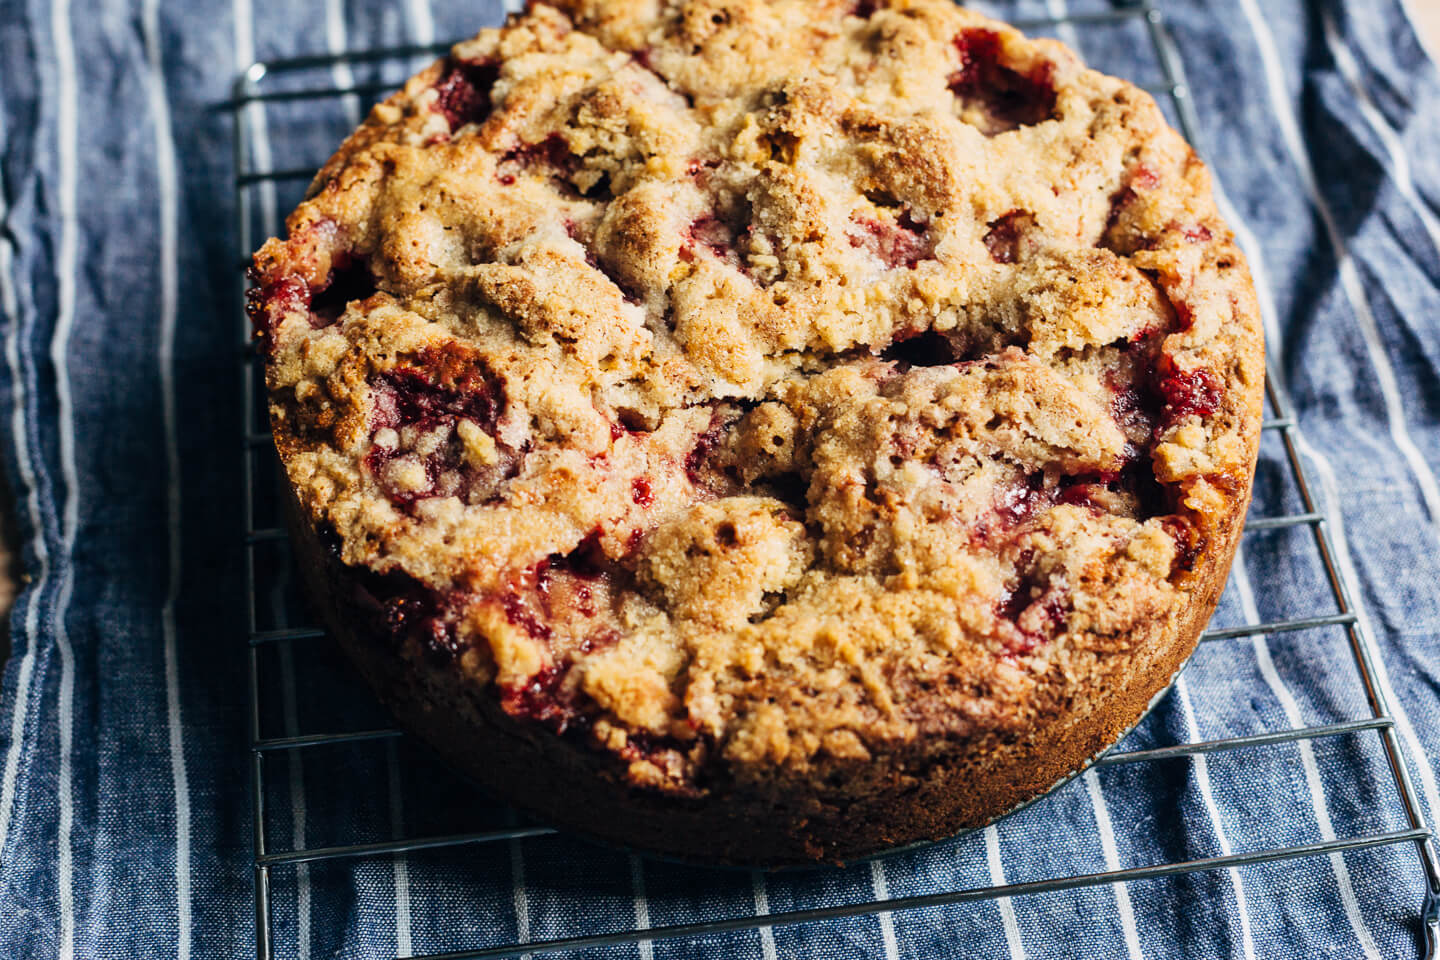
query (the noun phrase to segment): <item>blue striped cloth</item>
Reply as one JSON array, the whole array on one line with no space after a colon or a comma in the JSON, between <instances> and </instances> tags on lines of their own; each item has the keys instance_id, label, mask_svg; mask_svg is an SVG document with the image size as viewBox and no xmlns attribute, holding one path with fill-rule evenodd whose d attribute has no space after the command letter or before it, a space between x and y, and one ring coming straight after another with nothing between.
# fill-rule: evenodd
<instances>
[{"instance_id":1,"label":"blue striped cloth","mask_svg":"<svg viewBox=\"0 0 1440 960\"><path fill-rule=\"evenodd\" d=\"M4 466L18 509L27 579L10 622L14 650L0 692L0 957L252 956L255 942L240 507L236 202L229 84L255 58L458 38L501 17L497 2L431 6L427 0L281 2L0 0L0 416ZM1305 456L1364 626L1381 651L1380 675L1426 816L1440 814L1434 758L1440 749L1440 216L1440 79L1396 0L1164 0L1228 217L1251 255L1274 361L1295 401ZM851 868L765 876L677 867L546 835L439 851L274 866L271 895L278 957L386 957L916 895L1403 830L1406 826L1376 734L1368 732L1187 759L1104 766L996 827L921 851ZM1155 880L585 951L595 957L1407 957L1419 954L1423 881L1413 845L1388 847ZM396 739L281 753L266 761L266 844L274 851L480 830L513 822ZM1334 627L1212 641L1125 748L1136 749L1369 717L1344 629ZM1251 532L1215 622L1222 627L1337 611L1307 527ZM263 649L266 737L381 726L385 721L321 646L300 643ZM247 167L313 168L356 120L359 98L300 99L251 108ZM1149 85L1163 80L1142 20L1051 29L1101 68ZM1277 432L1262 449L1255 516L1303 510ZM268 78L267 88L398 83L416 63L385 61ZM295 613L282 544L259 551L261 629ZM274 228L304 184L288 181L248 191L246 226L255 240ZM983 7L1010 19L1062 15L1067 0L1017 0ZM1069 0L1074 13L1112 10L1108 0Z\"/></svg>"}]
</instances>

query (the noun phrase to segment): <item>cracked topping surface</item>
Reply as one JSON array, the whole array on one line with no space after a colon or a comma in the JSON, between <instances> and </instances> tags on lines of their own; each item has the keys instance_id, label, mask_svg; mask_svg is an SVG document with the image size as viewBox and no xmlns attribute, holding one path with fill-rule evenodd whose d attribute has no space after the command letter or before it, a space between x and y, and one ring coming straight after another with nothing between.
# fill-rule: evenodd
<instances>
[{"instance_id":1,"label":"cracked topping surface","mask_svg":"<svg viewBox=\"0 0 1440 960\"><path fill-rule=\"evenodd\" d=\"M631 783L685 796L719 784L814 778L895 756L912 765L1012 736L1067 709L1150 645L1175 636L1203 580L1223 576L1258 445L1262 364L1258 317L1245 265L1211 199L1207 172L1142 90L1086 69L1068 50L938 0L851 3L802 0L573 0L530 10L463 43L376 109L318 176L287 231L256 254L251 310L266 355L274 438L305 516L335 544L406 655L459 671L510 715L611 753Z\"/></svg>"}]
</instances>

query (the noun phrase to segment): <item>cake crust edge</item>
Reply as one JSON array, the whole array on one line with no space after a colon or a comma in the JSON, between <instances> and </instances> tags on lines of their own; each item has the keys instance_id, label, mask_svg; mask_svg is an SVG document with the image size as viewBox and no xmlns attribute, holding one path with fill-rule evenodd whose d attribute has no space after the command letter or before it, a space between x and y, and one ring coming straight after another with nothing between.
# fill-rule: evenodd
<instances>
[{"instance_id":1,"label":"cake crust edge","mask_svg":"<svg viewBox=\"0 0 1440 960\"><path fill-rule=\"evenodd\" d=\"M821 802L822 816L791 817L766 798L721 793L687 801L629 785L603 754L565 740L536 725L516 721L473 690L458 672L404 658L354 599L355 579L300 511L292 495L286 505L286 519L306 595L334 642L399 724L469 782L546 823L636 852L707 864L762 868L847 863L918 843L938 841L984 826L1033 801L1082 771L1132 729L1188 662L1219 600L1240 538L1246 510L1234 512L1224 540L1203 555L1192 600L1178 631L1165 643L1163 621L1155 621L1131 649L1153 654L1125 675L1126 684L1090 701L1088 710L1073 710L990 753L983 763L935 765L916 787L901 794L883 792L843 808Z\"/></svg>"}]
</instances>

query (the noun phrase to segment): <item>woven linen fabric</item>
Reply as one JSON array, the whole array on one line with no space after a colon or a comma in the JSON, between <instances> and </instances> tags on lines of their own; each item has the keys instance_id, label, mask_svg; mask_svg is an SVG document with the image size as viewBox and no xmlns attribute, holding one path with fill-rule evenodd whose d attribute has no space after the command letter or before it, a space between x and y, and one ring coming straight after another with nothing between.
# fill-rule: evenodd
<instances>
[{"instance_id":1,"label":"woven linen fabric","mask_svg":"<svg viewBox=\"0 0 1440 960\"><path fill-rule=\"evenodd\" d=\"M228 0L0 0L0 447L18 513L26 579L10 622L13 647L0 694L0 957L235 957L255 954L242 471L238 216L257 244L298 200L304 176L235 191L233 77L256 59L458 39L502 18L498 2ZM1440 651L1440 79L1397 0L1161 0L1229 218L1247 248L1265 310L1271 360L1294 399L1305 457L1363 622L1381 652L1380 686L1392 705L1426 817L1440 816ZM391 957L902 897L1406 829L1378 736L1370 731L1200 757L1100 767L992 829L869 864L766 875L675 866L549 834L421 853L275 865L272 871L273 946L278 957ZM1011 957L1408 957L1420 954L1423 879L1412 844L1169 878L585 951L592 957ZM265 839L271 851L460 833L512 825L515 819L448 777L404 740L385 739L275 754L265 761ZM1134 749L1369 717L1368 704L1341 626L1206 642L1179 683L1123 746ZM411 56L263 77L266 91L360 84L360 96L278 100L246 108L245 169L314 169L356 122L364 105L424 62ZM382 728L384 718L321 642L262 647L263 736ZM1222 627L1336 612L1308 526L1249 533L1215 622ZM1048 28L1098 68L1154 87L1163 80L1143 17ZM282 542L255 548L258 630L301 616ZM1277 432L1265 434L1253 511L1257 518L1304 511ZM976 6L1012 20L1121 9L1100 0L1021 0ZM273 506L272 462L258 455L256 500Z\"/></svg>"}]
</instances>

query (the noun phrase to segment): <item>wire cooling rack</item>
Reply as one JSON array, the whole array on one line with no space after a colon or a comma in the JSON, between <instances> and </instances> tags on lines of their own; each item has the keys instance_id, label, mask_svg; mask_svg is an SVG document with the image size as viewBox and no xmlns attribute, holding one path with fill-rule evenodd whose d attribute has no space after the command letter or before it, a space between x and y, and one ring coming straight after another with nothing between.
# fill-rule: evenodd
<instances>
[{"instance_id":1,"label":"wire cooling rack","mask_svg":"<svg viewBox=\"0 0 1440 960\"><path fill-rule=\"evenodd\" d=\"M1324 738L1377 737L1407 828L1100 872L1053 876L1023 883L946 889L917 896L857 900L774 913L760 910L710 921L652 927L637 908L635 925L599 933L533 940L517 935L515 942L481 946L461 941L424 955L428 960L519 956L626 943L641 945L643 957L652 941L815 922L1096 886L1389 846L1411 848L1419 861L1425 887L1414 892L1428 957L1436 957L1440 932L1440 862L1413 788L1395 723L1374 671L1378 652L1354 610L1350 587L1337 565L1332 536L1297 448L1297 427L1290 402L1271 367L1263 432L1277 469L1286 473L1298 493L1299 511L1249 519L1245 532L1307 528L1335 605L1332 612L1206 631L1204 642L1327 627L1343 629L1369 714L1354 719L1201 742L1109 753L1098 766L1135 764ZM392 839L360 840L346 835L345 822L330 825L339 838L324 845L306 844L304 831L292 830L288 846L273 841L278 828L269 800L288 761L292 805L304 800L304 782L294 783L297 758L317 748L353 745L393 752L399 732L382 724L302 734L297 724L293 650L325 635L283 603L265 600L283 589L284 565L257 552L287 550L273 502L275 464L264 422L259 360L241 314L244 472L250 750L249 775L253 807L256 956L267 960L277 951L275 890L284 871L300 872L322 864L350 871L375 858L525 840L554 833L548 826L521 823L511 814L501 827L408 836L397 821ZM237 77L229 109L233 112L239 250L254 249L256 202L275 207L276 189L295 189L313 177L314 166L276 167L255 139L272 111L346 102L351 107L393 89L418 61L445 49L437 46L388 48L256 62ZM1084 29L1127 24L1141 28L1151 45L1161 81L1147 85L1198 149L1199 126L1180 60L1161 12L1151 0L1142 0L1096 13L1015 22L1026 31ZM339 788L362 796L382 789L373 778L357 777ZM417 883L426 863L412 857ZM279 715L283 736L268 733Z\"/></svg>"}]
</instances>

